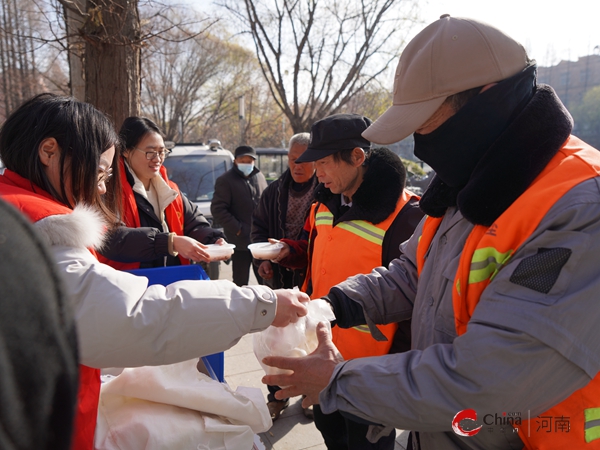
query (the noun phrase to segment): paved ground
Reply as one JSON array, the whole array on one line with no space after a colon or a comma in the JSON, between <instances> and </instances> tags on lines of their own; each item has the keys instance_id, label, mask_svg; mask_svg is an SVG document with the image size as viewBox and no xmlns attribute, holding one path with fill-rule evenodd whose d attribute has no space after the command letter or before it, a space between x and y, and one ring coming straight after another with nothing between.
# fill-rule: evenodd
<instances>
[{"instance_id":1,"label":"paved ground","mask_svg":"<svg viewBox=\"0 0 600 450\"><path fill-rule=\"evenodd\" d=\"M273 425L269 431L259 435L266 450L326 450L321 435L312 422L303 415L301 406L300 397L290 399L290 405ZM256 387L262 389L266 402L267 388L260 381L264 373L253 352L252 335L247 335L235 346L225 352L224 363L226 381L234 390L239 386ZM408 433L398 430L396 450L404 450ZM231 265L221 264L221 270L220 279L231 279ZM250 284L257 284L253 273L251 273Z\"/></svg>"}]
</instances>

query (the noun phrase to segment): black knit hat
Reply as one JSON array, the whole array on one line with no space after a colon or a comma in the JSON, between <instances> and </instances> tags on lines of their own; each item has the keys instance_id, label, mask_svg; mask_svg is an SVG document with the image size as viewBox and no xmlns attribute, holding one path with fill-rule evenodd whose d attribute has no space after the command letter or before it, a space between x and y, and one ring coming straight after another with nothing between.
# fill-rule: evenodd
<instances>
[{"instance_id":1,"label":"black knit hat","mask_svg":"<svg viewBox=\"0 0 600 450\"><path fill-rule=\"evenodd\" d=\"M235 150L234 154L235 158L242 156L250 156L256 160L257 156L256 152L254 148L250 146L240 146L235 149Z\"/></svg>"},{"instance_id":2,"label":"black knit hat","mask_svg":"<svg viewBox=\"0 0 600 450\"><path fill-rule=\"evenodd\" d=\"M351 149L358 147L365 149L371 148L371 143L362 136L362 132L368 128L372 121L366 117L355 114L336 114L327 117L314 123L311 128L311 140L306 151L296 160L296 163L311 162L318 160L342 150Z\"/></svg>"}]
</instances>

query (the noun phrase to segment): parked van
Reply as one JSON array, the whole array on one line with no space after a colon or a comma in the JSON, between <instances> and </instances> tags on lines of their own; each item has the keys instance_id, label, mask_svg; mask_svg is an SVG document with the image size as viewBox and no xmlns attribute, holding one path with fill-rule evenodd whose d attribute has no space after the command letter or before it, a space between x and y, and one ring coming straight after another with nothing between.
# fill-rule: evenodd
<instances>
[{"instance_id":1,"label":"parked van","mask_svg":"<svg viewBox=\"0 0 600 450\"><path fill-rule=\"evenodd\" d=\"M210 223L213 228L221 228L219 224L214 222L210 209L210 205L213 197L215 181L220 176L232 168L234 157L230 151L222 148L219 141L213 140L208 144L194 143L177 144L164 162L169 179L177 184L183 195L198 206L200 210ZM219 269L219 262L213 262L207 266L203 264L208 275L212 279L218 279Z\"/></svg>"}]
</instances>

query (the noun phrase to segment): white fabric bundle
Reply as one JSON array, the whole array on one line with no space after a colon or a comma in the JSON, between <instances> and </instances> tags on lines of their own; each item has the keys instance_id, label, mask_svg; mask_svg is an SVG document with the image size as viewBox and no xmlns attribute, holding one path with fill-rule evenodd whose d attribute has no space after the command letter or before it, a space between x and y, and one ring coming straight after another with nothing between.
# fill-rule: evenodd
<instances>
[{"instance_id":1,"label":"white fabric bundle","mask_svg":"<svg viewBox=\"0 0 600 450\"><path fill-rule=\"evenodd\" d=\"M159 449L204 450L247 450L252 448L255 433L266 432L272 424L261 389L240 387L234 392L226 384L220 383L197 371L197 359L163 366L126 369L118 376L102 384L94 448L98 450L155 450Z\"/></svg>"}]
</instances>

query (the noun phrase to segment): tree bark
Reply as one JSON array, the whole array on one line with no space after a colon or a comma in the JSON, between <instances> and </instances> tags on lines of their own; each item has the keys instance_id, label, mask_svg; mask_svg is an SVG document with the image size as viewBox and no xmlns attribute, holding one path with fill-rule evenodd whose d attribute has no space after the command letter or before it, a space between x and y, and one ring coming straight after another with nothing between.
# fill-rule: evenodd
<instances>
[{"instance_id":1,"label":"tree bark","mask_svg":"<svg viewBox=\"0 0 600 450\"><path fill-rule=\"evenodd\" d=\"M126 117L139 114L140 108L140 26L137 0L88 0L88 17L84 27L85 51L85 101L89 102L108 115L118 129Z\"/></svg>"},{"instance_id":2,"label":"tree bark","mask_svg":"<svg viewBox=\"0 0 600 450\"><path fill-rule=\"evenodd\" d=\"M86 10L86 0L72 0L72 7L63 7L64 12L68 46L68 57L70 80L69 84L71 95L79 101L85 101L85 96L84 61L85 42L82 38L81 34L84 24L84 13Z\"/></svg>"}]
</instances>

